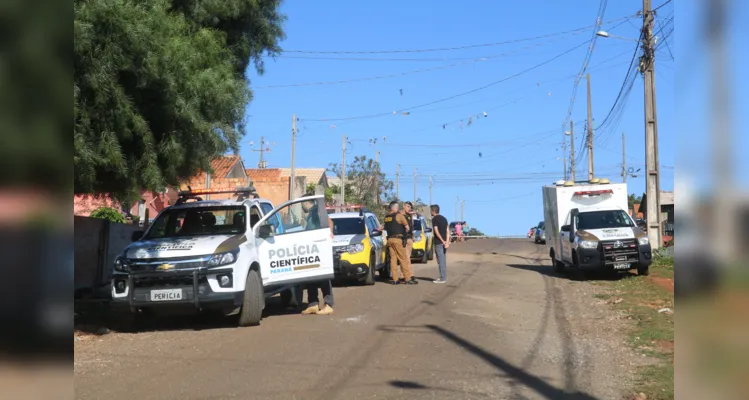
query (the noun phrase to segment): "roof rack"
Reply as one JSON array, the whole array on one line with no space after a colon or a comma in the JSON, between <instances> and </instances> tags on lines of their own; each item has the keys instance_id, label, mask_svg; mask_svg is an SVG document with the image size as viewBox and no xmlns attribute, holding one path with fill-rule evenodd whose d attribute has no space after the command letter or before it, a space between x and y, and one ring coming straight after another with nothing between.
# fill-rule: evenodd
<instances>
[{"instance_id":1,"label":"roof rack","mask_svg":"<svg viewBox=\"0 0 749 400\"><path fill-rule=\"evenodd\" d=\"M193 189L188 185L188 190L178 192L179 197L175 204L176 205L185 204L188 200L203 201L203 199L198 195L223 194L237 194L237 201L242 201L251 198L258 198L257 192L254 186L240 187L215 188L199 189Z\"/></svg>"}]
</instances>

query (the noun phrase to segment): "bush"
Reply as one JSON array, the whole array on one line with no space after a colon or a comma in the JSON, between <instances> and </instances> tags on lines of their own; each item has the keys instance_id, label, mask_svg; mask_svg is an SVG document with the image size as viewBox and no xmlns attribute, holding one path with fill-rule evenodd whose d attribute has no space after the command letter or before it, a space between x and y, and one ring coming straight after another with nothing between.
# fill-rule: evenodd
<instances>
[{"instance_id":1,"label":"bush","mask_svg":"<svg viewBox=\"0 0 749 400\"><path fill-rule=\"evenodd\" d=\"M661 266L674 266L674 255L670 252L668 248L662 247L653 252L653 264Z\"/></svg>"},{"instance_id":2,"label":"bush","mask_svg":"<svg viewBox=\"0 0 749 400\"><path fill-rule=\"evenodd\" d=\"M115 209L108 207L102 207L93 211L90 215L90 217L108 220L112 222L121 223L126 223L124 216L120 212Z\"/></svg>"}]
</instances>

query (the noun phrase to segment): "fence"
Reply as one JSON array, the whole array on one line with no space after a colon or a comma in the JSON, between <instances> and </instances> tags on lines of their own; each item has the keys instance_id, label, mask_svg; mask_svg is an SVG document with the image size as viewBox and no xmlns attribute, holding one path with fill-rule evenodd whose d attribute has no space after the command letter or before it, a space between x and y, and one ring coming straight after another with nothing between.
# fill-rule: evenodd
<instances>
[{"instance_id":1,"label":"fence","mask_svg":"<svg viewBox=\"0 0 749 400\"><path fill-rule=\"evenodd\" d=\"M79 216L74 216L74 234L75 238L74 253L75 258L74 273L74 288L76 292L83 289L92 289L104 286L110 281L111 277L114 258L121 253L124 248L131 243L132 232L144 229L137 224L126 224L114 223L106 220Z\"/></svg>"}]
</instances>

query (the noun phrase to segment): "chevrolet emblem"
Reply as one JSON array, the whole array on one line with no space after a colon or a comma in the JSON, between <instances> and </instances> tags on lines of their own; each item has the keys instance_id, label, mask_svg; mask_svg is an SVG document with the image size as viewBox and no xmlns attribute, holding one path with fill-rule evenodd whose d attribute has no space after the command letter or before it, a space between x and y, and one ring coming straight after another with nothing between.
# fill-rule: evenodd
<instances>
[{"instance_id":1,"label":"chevrolet emblem","mask_svg":"<svg viewBox=\"0 0 749 400\"><path fill-rule=\"evenodd\" d=\"M617 240L614 244L613 248L619 248L623 247L623 243L621 241Z\"/></svg>"},{"instance_id":2,"label":"chevrolet emblem","mask_svg":"<svg viewBox=\"0 0 749 400\"><path fill-rule=\"evenodd\" d=\"M174 265L170 264L162 264L157 267L157 270L163 271L170 270L174 268Z\"/></svg>"}]
</instances>

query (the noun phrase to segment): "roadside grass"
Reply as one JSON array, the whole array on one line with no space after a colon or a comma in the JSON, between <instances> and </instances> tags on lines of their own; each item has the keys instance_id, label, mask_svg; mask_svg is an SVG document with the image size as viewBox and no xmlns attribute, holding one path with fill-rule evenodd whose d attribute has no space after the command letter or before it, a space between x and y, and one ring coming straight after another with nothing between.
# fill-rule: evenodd
<instances>
[{"instance_id":1,"label":"roadside grass","mask_svg":"<svg viewBox=\"0 0 749 400\"><path fill-rule=\"evenodd\" d=\"M595 296L604 300L614 308L625 313L634 323L633 329L629 333L629 342L637 351L654 359L655 363L640 368L636 371L634 393L645 393L648 400L667 400L674 399L674 298L673 293L657 284L653 280L637 276L629 276L615 281L599 281L600 285L606 288L606 292ZM660 259L651 266L651 275L663 278L673 278L673 264L664 259Z\"/></svg>"}]
</instances>

